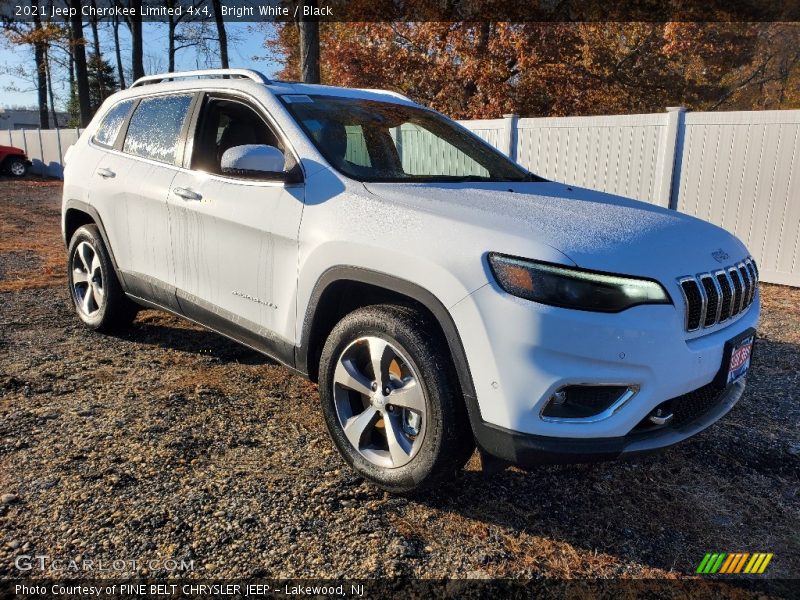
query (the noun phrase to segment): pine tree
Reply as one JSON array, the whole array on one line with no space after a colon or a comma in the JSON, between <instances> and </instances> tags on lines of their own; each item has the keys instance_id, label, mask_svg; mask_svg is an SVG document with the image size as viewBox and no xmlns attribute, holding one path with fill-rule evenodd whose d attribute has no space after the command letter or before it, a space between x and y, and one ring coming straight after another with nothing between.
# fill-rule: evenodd
<instances>
[{"instance_id":1,"label":"pine tree","mask_svg":"<svg viewBox=\"0 0 800 600\"><path fill-rule=\"evenodd\" d=\"M68 115L68 120L65 127L74 128L81 127L80 111L76 87L74 81L70 86L69 97L66 106L66 111Z\"/></svg>"},{"instance_id":2,"label":"pine tree","mask_svg":"<svg viewBox=\"0 0 800 600\"><path fill-rule=\"evenodd\" d=\"M96 112L104 100L118 89L118 86L113 67L108 61L93 54L89 57L88 66L89 87L90 95L90 104L92 113Z\"/></svg>"}]
</instances>

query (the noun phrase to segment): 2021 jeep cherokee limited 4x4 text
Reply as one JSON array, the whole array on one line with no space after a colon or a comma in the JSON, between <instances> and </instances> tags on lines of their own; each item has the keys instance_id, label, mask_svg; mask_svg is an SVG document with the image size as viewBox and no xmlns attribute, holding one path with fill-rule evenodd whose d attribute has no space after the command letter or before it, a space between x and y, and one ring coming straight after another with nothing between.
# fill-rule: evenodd
<instances>
[{"instance_id":1,"label":"2021 jeep cherokee limited 4x4 text","mask_svg":"<svg viewBox=\"0 0 800 600\"><path fill-rule=\"evenodd\" d=\"M253 71L228 70L145 77L107 100L66 158L62 231L68 247L69 286L78 316L92 329L106 330L129 323L138 306L158 307L186 317L263 352L318 383L323 414L334 443L352 468L387 490L407 491L439 481L462 466L477 445L484 456L519 465L600 460L659 449L690 437L723 416L741 398L759 311L758 272L744 245L722 229L678 212L537 178L451 120L396 93L273 82Z\"/></svg>"}]
</instances>

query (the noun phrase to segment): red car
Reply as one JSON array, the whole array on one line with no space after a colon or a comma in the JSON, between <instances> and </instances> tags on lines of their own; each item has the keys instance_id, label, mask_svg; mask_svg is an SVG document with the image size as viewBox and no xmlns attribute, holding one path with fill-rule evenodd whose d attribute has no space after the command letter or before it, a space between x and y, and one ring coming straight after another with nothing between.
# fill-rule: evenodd
<instances>
[{"instance_id":1,"label":"red car","mask_svg":"<svg viewBox=\"0 0 800 600\"><path fill-rule=\"evenodd\" d=\"M0 171L4 172L14 177L22 177L26 174L28 169L32 164L28 158L24 150L10 146L4 146L0 145Z\"/></svg>"}]
</instances>

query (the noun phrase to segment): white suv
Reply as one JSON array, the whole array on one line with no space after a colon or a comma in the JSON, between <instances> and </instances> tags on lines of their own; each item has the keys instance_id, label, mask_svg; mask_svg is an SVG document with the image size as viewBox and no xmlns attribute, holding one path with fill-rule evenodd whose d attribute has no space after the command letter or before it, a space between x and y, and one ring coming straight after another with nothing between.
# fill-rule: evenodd
<instances>
[{"instance_id":1,"label":"white suv","mask_svg":"<svg viewBox=\"0 0 800 600\"><path fill-rule=\"evenodd\" d=\"M92 329L107 330L130 322L138 305L168 310L259 350L319 384L322 410L330 434L345 460L360 474L388 490L405 492L440 480L462 467L477 443L483 460L521 465L602 460L663 448L690 437L723 416L741 397L759 313L758 270L743 244L724 230L689 216L628 199L543 180L525 170L458 124L396 93L270 81L252 70L224 70L150 76L108 99L68 155L63 196L63 232L69 255L69 287L79 317Z\"/></svg>"}]
</instances>

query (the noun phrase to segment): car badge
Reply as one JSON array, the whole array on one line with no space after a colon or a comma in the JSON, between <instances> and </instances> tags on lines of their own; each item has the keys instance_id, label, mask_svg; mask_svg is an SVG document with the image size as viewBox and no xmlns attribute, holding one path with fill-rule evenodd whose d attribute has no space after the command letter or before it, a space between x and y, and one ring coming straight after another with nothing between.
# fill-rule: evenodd
<instances>
[{"instance_id":1,"label":"car badge","mask_svg":"<svg viewBox=\"0 0 800 600\"><path fill-rule=\"evenodd\" d=\"M729 259L729 255L722 249L719 249L711 253L713 258L717 261L721 263Z\"/></svg>"}]
</instances>

